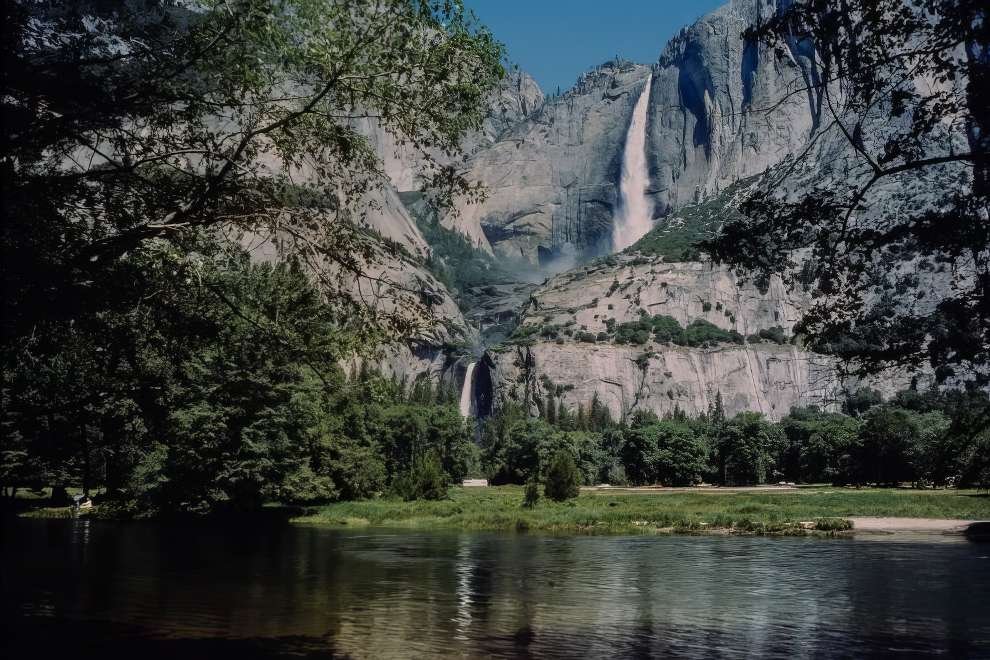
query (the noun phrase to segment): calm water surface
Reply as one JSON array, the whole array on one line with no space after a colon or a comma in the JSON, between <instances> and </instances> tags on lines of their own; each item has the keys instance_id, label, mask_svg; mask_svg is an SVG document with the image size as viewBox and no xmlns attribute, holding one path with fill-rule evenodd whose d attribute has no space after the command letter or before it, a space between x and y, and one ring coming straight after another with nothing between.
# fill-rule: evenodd
<instances>
[{"instance_id":1,"label":"calm water surface","mask_svg":"<svg viewBox=\"0 0 990 660\"><path fill-rule=\"evenodd\" d=\"M81 657L118 658L317 657L387 658L396 657L844 657L932 655L990 658L990 546L968 543L696 537L554 537L523 535L341 531L317 527L127 524L80 520L52 521L3 521L1 583L4 633L0 656L12 658Z\"/></svg>"}]
</instances>

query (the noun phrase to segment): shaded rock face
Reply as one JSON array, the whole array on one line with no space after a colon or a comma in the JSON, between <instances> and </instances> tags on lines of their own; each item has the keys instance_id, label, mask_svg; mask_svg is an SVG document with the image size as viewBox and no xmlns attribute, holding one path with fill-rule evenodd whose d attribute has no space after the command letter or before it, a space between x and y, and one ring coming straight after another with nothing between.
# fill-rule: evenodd
<instances>
[{"instance_id":1,"label":"shaded rock face","mask_svg":"<svg viewBox=\"0 0 990 660\"><path fill-rule=\"evenodd\" d=\"M735 0L681 31L665 47L655 68L651 93L648 150L655 218L660 217L744 178L762 172L800 149L817 127L820 110L817 100L800 91L816 75L805 44L794 42L783 55L741 37L744 30L776 11L776 3L765 0Z\"/></svg>"},{"instance_id":2,"label":"shaded rock face","mask_svg":"<svg viewBox=\"0 0 990 660\"><path fill-rule=\"evenodd\" d=\"M547 265L561 257L575 257L609 251L613 215L618 201L618 184L625 133L635 104L650 70L645 66L612 61L583 76L572 90L543 104L538 111L501 135L494 144L475 153L466 164L468 178L487 187L487 200L460 209L459 225L467 232L480 229L496 254L537 264Z\"/></svg>"}]
</instances>

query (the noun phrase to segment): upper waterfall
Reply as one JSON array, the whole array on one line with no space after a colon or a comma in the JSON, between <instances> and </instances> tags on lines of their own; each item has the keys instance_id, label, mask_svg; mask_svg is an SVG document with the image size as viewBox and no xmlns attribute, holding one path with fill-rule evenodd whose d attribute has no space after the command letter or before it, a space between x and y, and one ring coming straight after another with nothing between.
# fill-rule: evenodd
<instances>
[{"instance_id":1,"label":"upper waterfall","mask_svg":"<svg viewBox=\"0 0 990 660\"><path fill-rule=\"evenodd\" d=\"M631 120L627 131L621 171L619 212L614 222L612 241L614 251L618 252L635 243L652 228L652 204L646 193L649 181L649 175L646 154L646 123L652 79L652 73L647 77L645 85L634 108Z\"/></svg>"},{"instance_id":2,"label":"upper waterfall","mask_svg":"<svg viewBox=\"0 0 990 660\"><path fill-rule=\"evenodd\" d=\"M460 413L462 417L467 417L471 414L472 404L472 393L473 375L476 363L472 362L467 366L461 393L459 407Z\"/></svg>"}]
</instances>

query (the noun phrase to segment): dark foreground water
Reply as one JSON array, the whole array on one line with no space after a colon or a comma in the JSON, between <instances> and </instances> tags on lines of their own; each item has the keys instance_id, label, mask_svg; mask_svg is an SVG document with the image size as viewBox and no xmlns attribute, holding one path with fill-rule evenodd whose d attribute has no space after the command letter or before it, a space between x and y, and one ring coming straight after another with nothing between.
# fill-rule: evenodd
<instances>
[{"instance_id":1,"label":"dark foreground water","mask_svg":"<svg viewBox=\"0 0 990 660\"><path fill-rule=\"evenodd\" d=\"M366 658L415 657L856 657L942 654L946 657L990 657L990 547L961 541L949 543L702 537L553 537L522 535L340 531L317 527L124 524L83 521L4 521L2 530L2 658L178 658L343 657Z\"/></svg>"}]
</instances>

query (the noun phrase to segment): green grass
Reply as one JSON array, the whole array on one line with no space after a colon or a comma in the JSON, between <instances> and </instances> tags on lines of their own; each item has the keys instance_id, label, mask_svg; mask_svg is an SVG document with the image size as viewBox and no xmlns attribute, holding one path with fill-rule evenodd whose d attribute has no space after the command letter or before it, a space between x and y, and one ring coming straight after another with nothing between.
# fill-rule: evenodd
<instances>
[{"instance_id":1,"label":"green grass","mask_svg":"<svg viewBox=\"0 0 990 660\"><path fill-rule=\"evenodd\" d=\"M842 519L849 516L879 516L959 519L990 518L990 498L977 496L975 491L916 491L869 489L809 488L783 492L674 492L584 491L577 499L558 504L543 499L532 509L522 508L523 488L511 486L491 488L452 488L448 500L436 502L406 502L388 499L338 503L322 507L294 521L352 527L369 526L427 529L440 528L474 530L528 530L561 533L614 534L631 533L727 531L764 534L804 534L800 522L814 522L820 531L830 533L849 528Z\"/></svg>"}]
</instances>

